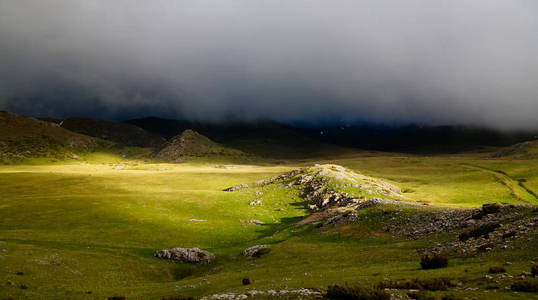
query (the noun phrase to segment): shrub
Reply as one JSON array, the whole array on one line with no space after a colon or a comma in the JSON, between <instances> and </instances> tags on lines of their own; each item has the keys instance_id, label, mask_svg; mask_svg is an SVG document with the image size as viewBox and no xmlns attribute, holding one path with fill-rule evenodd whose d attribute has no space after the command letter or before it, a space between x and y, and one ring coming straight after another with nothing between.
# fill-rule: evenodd
<instances>
[{"instance_id":1,"label":"shrub","mask_svg":"<svg viewBox=\"0 0 538 300\"><path fill-rule=\"evenodd\" d=\"M190 296L184 295L175 295L177 296L172 296L165 298L163 296L163 300L196 300L196 298Z\"/></svg>"},{"instance_id":2,"label":"shrub","mask_svg":"<svg viewBox=\"0 0 538 300\"><path fill-rule=\"evenodd\" d=\"M476 220L478 220L482 219L483 216L484 218L484 213L482 211L478 211L478 212L472 214L472 218Z\"/></svg>"},{"instance_id":3,"label":"shrub","mask_svg":"<svg viewBox=\"0 0 538 300\"><path fill-rule=\"evenodd\" d=\"M504 239L510 238L515 236L516 234L516 232L514 231L509 231L511 232L504 233L502 237Z\"/></svg>"},{"instance_id":4,"label":"shrub","mask_svg":"<svg viewBox=\"0 0 538 300\"><path fill-rule=\"evenodd\" d=\"M449 278L432 278L428 279L421 280L417 279L410 280L392 281L381 281L376 284L376 288L381 289L389 288L392 289L409 289L428 290L432 291L447 290L451 286L452 286Z\"/></svg>"},{"instance_id":5,"label":"shrub","mask_svg":"<svg viewBox=\"0 0 538 300\"><path fill-rule=\"evenodd\" d=\"M357 285L349 285L345 284L347 285L341 286L336 285L330 286L329 285L326 296L328 299L351 300L390 300L390 294L383 290L379 289L374 289Z\"/></svg>"},{"instance_id":6,"label":"shrub","mask_svg":"<svg viewBox=\"0 0 538 300\"><path fill-rule=\"evenodd\" d=\"M499 212L502 207L503 206L499 203L491 203L489 204L483 204L482 209L483 213L486 214L494 214L498 212Z\"/></svg>"},{"instance_id":7,"label":"shrub","mask_svg":"<svg viewBox=\"0 0 538 300\"><path fill-rule=\"evenodd\" d=\"M243 278L242 280L242 284L245 285L249 285L251 282L249 278Z\"/></svg>"},{"instance_id":8,"label":"shrub","mask_svg":"<svg viewBox=\"0 0 538 300\"><path fill-rule=\"evenodd\" d=\"M531 267L531 274L534 276L538 276L538 264L537 264Z\"/></svg>"},{"instance_id":9,"label":"shrub","mask_svg":"<svg viewBox=\"0 0 538 300\"><path fill-rule=\"evenodd\" d=\"M106 299L111 300L123 300L127 299L123 296L111 296L113 297L109 297Z\"/></svg>"},{"instance_id":10,"label":"shrub","mask_svg":"<svg viewBox=\"0 0 538 300\"><path fill-rule=\"evenodd\" d=\"M430 295L426 292L422 290L420 291L411 291L407 293L407 296L412 299L419 300L435 300L435 297Z\"/></svg>"},{"instance_id":11,"label":"shrub","mask_svg":"<svg viewBox=\"0 0 538 300\"><path fill-rule=\"evenodd\" d=\"M463 298L456 296L452 294L446 294L448 295L444 295L441 299L442 300L458 300Z\"/></svg>"},{"instance_id":12,"label":"shrub","mask_svg":"<svg viewBox=\"0 0 538 300\"><path fill-rule=\"evenodd\" d=\"M433 291L439 291L437 290L443 291L448 289L451 285L450 279L448 278L430 278L432 279L428 279L420 281L421 284L423 289Z\"/></svg>"},{"instance_id":13,"label":"shrub","mask_svg":"<svg viewBox=\"0 0 538 300\"><path fill-rule=\"evenodd\" d=\"M495 244L493 243L488 243L486 244L481 245L476 249L479 251L486 251L490 250L495 247Z\"/></svg>"},{"instance_id":14,"label":"shrub","mask_svg":"<svg viewBox=\"0 0 538 300\"><path fill-rule=\"evenodd\" d=\"M500 227L500 223L488 223L469 230L460 234L459 236L459 240L461 241L465 241L472 237L478 237L482 236L487 235L491 232Z\"/></svg>"},{"instance_id":15,"label":"shrub","mask_svg":"<svg viewBox=\"0 0 538 300\"><path fill-rule=\"evenodd\" d=\"M485 290L498 290L500 287L496 285L489 285L485 287Z\"/></svg>"},{"instance_id":16,"label":"shrub","mask_svg":"<svg viewBox=\"0 0 538 300\"><path fill-rule=\"evenodd\" d=\"M432 254L426 254L421 258L421 262L420 262L422 269L429 269L444 268L448 266L448 258L445 256L440 254L434 253Z\"/></svg>"},{"instance_id":17,"label":"shrub","mask_svg":"<svg viewBox=\"0 0 538 300\"><path fill-rule=\"evenodd\" d=\"M489 204L484 204L481 209L481 210L473 214L472 217L474 219L483 219L481 218L488 214L494 214L498 212L499 212L502 207L503 206L499 203L491 203Z\"/></svg>"},{"instance_id":18,"label":"shrub","mask_svg":"<svg viewBox=\"0 0 538 300\"><path fill-rule=\"evenodd\" d=\"M489 268L489 273L495 274L498 273L505 273L506 271L507 270L503 267L499 266L493 266Z\"/></svg>"},{"instance_id":19,"label":"shrub","mask_svg":"<svg viewBox=\"0 0 538 300\"><path fill-rule=\"evenodd\" d=\"M538 292L538 280L532 279L527 279L523 280L520 280L515 282L511 285L511 289L515 291L528 292Z\"/></svg>"}]
</instances>

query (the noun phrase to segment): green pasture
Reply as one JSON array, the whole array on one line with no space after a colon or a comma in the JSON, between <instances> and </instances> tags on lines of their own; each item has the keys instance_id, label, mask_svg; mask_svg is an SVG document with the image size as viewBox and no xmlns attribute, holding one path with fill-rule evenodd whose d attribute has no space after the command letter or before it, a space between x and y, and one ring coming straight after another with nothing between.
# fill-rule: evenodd
<instances>
[{"instance_id":1,"label":"green pasture","mask_svg":"<svg viewBox=\"0 0 538 300\"><path fill-rule=\"evenodd\" d=\"M479 291L460 291L462 295L482 297L485 287L482 279L490 266L511 262L507 272L518 274L531 268L530 261L537 260L538 239L526 241L525 247L482 254L473 258L454 258L447 269L419 270L419 250L454 236L438 235L416 240L390 237L378 225L381 208L367 209L357 224L329 229L295 226L307 213L297 190L278 186L255 187L234 192L223 192L224 188L273 176L299 167L326 162L339 164L366 175L382 179L401 187L409 199L442 206L473 207L490 202L523 203L538 204L538 160L488 160L478 153L449 156L420 156L346 151L338 156L289 161L277 164L268 159L250 159L240 165L235 157L213 159L200 157L184 164L164 164L147 161L135 155L124 157L115 153L93 153L79 160L52 162L48 159L35 159L27 164L0 166L0 298L59 299L104 299L117 294L131 299L160 299L164 296L183 294L198 296L216 293L245 291L245 289L326 288L328 284L361 283L370 285L384 278L422 278L447 276L467 286L480 287ZM215 253L218 259L211 265L198 266L174 264L151 257L155 250L174 247L198 247ZM244 248L261 243L272 244L273 252L257 260L247 260L239 254ZM488 291L490 299L516 299L533 295L509 293L502 288ZM240 281L249 277L253 283L245 288ZM252 200L262 200L262 206L248 206ZM250 221L255 219L264 222L265 226L253 225ZM225 163L234 164L234 168L222 168Z\"/></svg>"}]
</instances>

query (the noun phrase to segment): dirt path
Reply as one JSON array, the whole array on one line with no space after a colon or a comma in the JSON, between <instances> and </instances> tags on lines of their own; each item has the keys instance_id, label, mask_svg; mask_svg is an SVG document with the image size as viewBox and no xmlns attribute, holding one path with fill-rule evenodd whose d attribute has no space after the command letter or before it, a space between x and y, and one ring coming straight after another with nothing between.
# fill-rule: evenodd
<instances>
[{"instance_id":1,"label":"dirt path","mask_svg":"<svg viewBox=\"0 0 538 300\"><path fill-rule=\"evenodd\" d=\"M513 197L523 202L530 203L534 203L538 202L538 195L528 188L521 182L514 179L504 172L503 171L495 170L480 166L468 164L462 164L462 166L473 169L479 170L493 175L498 181L509 189Z\"/></svg>"}]
</instances>

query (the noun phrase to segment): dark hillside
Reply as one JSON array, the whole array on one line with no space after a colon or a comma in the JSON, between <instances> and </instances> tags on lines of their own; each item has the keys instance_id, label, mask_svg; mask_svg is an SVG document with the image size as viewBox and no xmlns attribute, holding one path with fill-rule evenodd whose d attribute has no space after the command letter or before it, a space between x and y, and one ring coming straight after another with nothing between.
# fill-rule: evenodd
<instances>
[{"instance_id":1,"label":"dark hillside","mask_svg":"<svg viewBox=\"0 0 538 300\"><path fill-rule=\"evenodd\" d=\"M74 157L74 152L84 152L93 151L99 148L110 147L112 143L73 132L63 128L57 124L2 111L0 114L0 163L7 163L14 162L20 159L32 157L54 157L59 158Z\"/></svg>"},{"instance_id":2,"label":"dark hillside","mask_svg":"<svg viewBox=\"0 0 538 300\"><path fill-rule=\"evenodd\" d=\"M464 151L477 150L493 146L499 147L511 145L528 140L532 140L538 133L534 132L505 132L485 128L462 126L428 126L410 125L398 127L378 125L334 126L322 127L296 127L280 123L267 121L257 122L234 122L226 124L207 124L191 121L154 118L146 118L125 121L167 138L170 138L187 129L191 128L217 142L251 152L261 151L260 147L266 147L267 152L282 151L296 151L300 153L307 154L314 149L328 145L333 145L370 150L418 153L455 153Z\"/></svg>"},{"instance_id":3,"label":"dark hillside","mask_svg":"<svg viewBox=\"0 0 538 300\"><path fill-rule=\"evenodd\" d=\"M146 130L160 135L168 139L188 129L194 130L214 141L228 147L240 150L244 152L260 156L280 158L295 157L303 157L321 153L329 150L333 151L337 149L321 142L316 139L306 135L304 131L285 124L270 121L248 122L233 122L226 124L215 124L203 123L192 121L162 119L153 117L151 118L138 119L126 121L127 123L136 125Z\"/></svg>"},{"instance_id":4,"label":"dark hillside","mask_svg":"<svg viewBox=\"0 0 538 300\"><path fill-rule=\"evenodd\" d=\"M507 133L495 130L483 128L460 126L425 126L411 125L400 127L365 125L363 126L311 128L304 129L311 137L315 137L324 142L344 146L372 150L420 153L454 153L463 151L476 150L492 146L507 146L531 139L538 133L528 132L513 132Z\"/></svg>"},{"instance_id":5,"label":"dark hillside","mask_svg":"<svg viewBox=\"0 0 538 300\"><path fill-rule=\"evenodd\" d=\"M149 132L141 128L131 124L86 118L68 118L59 123L61 127L75 132L115 142L119 144L127 146L146 147L156 147L164 143L165 139L158 135Z\"/></svg>"}]
</instances>

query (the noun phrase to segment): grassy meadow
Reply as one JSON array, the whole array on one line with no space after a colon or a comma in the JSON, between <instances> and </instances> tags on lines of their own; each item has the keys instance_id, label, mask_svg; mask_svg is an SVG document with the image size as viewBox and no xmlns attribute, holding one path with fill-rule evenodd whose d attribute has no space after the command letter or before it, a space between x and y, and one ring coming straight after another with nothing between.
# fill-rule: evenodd
<instances>
[{"instance_id":1,"label":"grassy meadow","mask_svg":"<svg viewBox=\"0 0 538 300\"><path fill-rule=\"evenodd\" d=\"M524 242L514 249L481 254L475 257L451 259L447 269L420 270L418 250L449 238L445 233L415 240L391 237L380 228L384 207L363 210L356 224L341 227L317 229L312 226L294 226L308 214L296 189L274 186L255 187L233 192L223 192L224 188L265 178L304 166L326 162L339 164L366 175L383 179L400 187L410 199L440 206L473 207L492 202L538 204L538 160L487 160L484 153L425 156L346 151L340 155L286 161L286 164L274 164L268 159L245 158L243 163L232 157L198 158L182 164L170 164L144 161L135 157L129 159L113 153L96 153L83 157L84 161L51 161L47 159L28 160L23 164L0 166L0 298L59 299L103 299L117 295L133 299L155 299L182 294L201 296L217 293L289 288L326 288L328 284L359 283L371 285L384 278L427 278L445 276L469 286L481 288L449 293L496 299L518 299L535 295L498 290L484 290L483 278L490 266L511 262L506 271L516 274L530 270L531 261L538 261L538 242L536 238ZM217 260L209 265L181 265L153 258L153 251L172 247L197 247L216 253ZM239 254L244 248L259 244L272 244L273 252L257 260L248 260ZM240 281L247 276L253 283L245 288ZM262 200L261 206L248 206L249 201ZM236 168L220 168L217 164L234 164ZM255 219L264 222L264 227L249 222Z\"/></svg>"}]
</instances>

